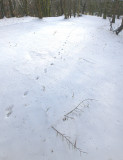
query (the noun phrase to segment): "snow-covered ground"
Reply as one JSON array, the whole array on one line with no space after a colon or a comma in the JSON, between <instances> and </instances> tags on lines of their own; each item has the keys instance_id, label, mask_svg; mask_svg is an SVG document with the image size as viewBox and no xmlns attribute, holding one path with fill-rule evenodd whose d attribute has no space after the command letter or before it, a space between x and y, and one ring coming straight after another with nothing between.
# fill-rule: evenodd
<instances>
[{"instance_id":1,"label":"snow-covered ground","mask_svg":"<svg viewBox=\"0 0 123 160\"><path fill-rule=\"evenodd\" d=\"M84 17L74 19L64 20L63 17L39 19L30 17L24 18L13 18L0 20L0 160L123 160L123 72L123 32L117 36L109 31L109 22L101 18L89 16L82 16ZM61 132L69 140L78 149L73 149L72 145L68 144L67 140L60 135ZM79 149L88 153L80 153ZM78 108L71 113L72 110L78 106ZM57 136L56 129L60 132ZM69 118L64 117L68 114Z\"/></svg>"}]
</instances>

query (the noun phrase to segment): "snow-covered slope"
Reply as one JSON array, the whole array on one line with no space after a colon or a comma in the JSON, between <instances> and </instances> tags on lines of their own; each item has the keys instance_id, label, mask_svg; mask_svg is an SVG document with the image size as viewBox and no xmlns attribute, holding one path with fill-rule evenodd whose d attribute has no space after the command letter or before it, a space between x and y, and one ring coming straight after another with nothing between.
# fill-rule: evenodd
<instances>
[{"instance_id":1,"label":"snow-covered slope","mask_svg":"<svg viewBox=\"0 0 123 160\"><path fill-rule=\"evenodd\" d=\"M109 31L109 22L100 18L89 16L84 16L80 18L65 20L61 17L55 18L46 18L42 20L35 18L13 18L0 20L0 160L87 160L123 160L123 154L122 150L123 146L123 32L117 36ZM65 138L68 138L78 150L73 148L71 144L69 144ZM79 149L88 153L80 153ZM77 106L79 108L70 113ZM64 115L71 117L67 119ZM59 132L57 137L56 129ZM61 137L60 133L64 134Z\"/></svg>"}]
</instances>

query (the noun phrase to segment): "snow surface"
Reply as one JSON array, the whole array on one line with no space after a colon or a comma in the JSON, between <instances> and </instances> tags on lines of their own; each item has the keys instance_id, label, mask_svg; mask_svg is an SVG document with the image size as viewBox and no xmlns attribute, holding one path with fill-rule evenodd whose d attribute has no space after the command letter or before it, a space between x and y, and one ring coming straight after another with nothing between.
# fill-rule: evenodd
<instances>
[{"instance_id":1,"label":"snow surface","mask_svg":"<svg viewBox=\"0 0 123 160\"><path fill-rule=\"evenodd\" d=\"M0 20L0 107L0 160L123 160L123 32L117 36L109 31L109 22L101 18L89 16L85 16L75 19L64 20L63 17L39 19L30 17L5 19ZM67 143L66 140L56 133L52 126L61 133L65 134L72 143L87 153L80 153ZM77 111L68 115L75 119L68 118L66 121L64 116L77 106L77 105L85 100L79 107L82 111ZM121 23L118 20L117 24Z\"/></svg>"}]
</instances>

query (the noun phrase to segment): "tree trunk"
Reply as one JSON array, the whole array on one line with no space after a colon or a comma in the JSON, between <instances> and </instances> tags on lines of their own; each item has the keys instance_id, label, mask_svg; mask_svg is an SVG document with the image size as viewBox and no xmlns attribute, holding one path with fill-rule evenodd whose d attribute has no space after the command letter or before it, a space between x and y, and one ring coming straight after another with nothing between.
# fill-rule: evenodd
<instances>
[{"instance_id":1,"label":"tree trunk","mask_svg":"<svg viewBox=\"0 0 123 160\"><path fill-rule=\"evenodd\" d=\"M122 19L121 26L116 29L115 31L117 35L123 30L123 17Z\"/></svg>"}]
</instances>

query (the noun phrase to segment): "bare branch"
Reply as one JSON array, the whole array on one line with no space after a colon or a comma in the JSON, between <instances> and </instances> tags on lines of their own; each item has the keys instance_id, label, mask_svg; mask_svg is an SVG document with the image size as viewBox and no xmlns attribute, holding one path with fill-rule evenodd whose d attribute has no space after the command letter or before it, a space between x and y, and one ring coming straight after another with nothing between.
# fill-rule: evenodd
<instances>
[{"instance_id":1,"label":"bare branch","mask_svg":"<svg viewBox=\"0 0 123 160\"><path fill-rule=\"evenodd\" d=\"M79 151L81 155L81 153L86 153L87 155L87 152L82 151L82 149L76 146L78 145L76 144L76 142L77 144L76 139L74 143L69 139L69 137L62 133L52 126L51 128L58 134L56 135L60 135L64 141L64 139L65 139L67 143L67 144L70 146L68 147L73 146L71 147Z\"/></svg>"},{"instance_id":2,"label":"bare branch","mask_svg":"<svg viewBox=\"0 0 123 160\"><path fill-rule=\"evenodd\" d=\"M70 119L74 119L74 118L70 116L70 115L74 113L75 114L79 112L83 112L81 108L82 107L89 107L89 103L85 105L84 102L92 101L95 99L86 99L82 101L76 106L76 107L66 114L64 116L63 121L64 121L70 118Z\"/></svg>"}]
</instances>

